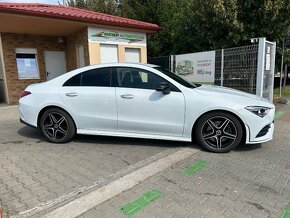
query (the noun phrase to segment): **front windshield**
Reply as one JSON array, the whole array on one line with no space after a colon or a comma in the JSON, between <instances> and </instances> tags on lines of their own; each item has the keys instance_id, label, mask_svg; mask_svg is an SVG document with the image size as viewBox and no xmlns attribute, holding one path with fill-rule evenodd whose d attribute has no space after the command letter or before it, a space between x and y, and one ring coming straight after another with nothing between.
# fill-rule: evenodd
<instances>
[{"instance_id":1,"label":"front windshield","mask_svg":"<svg viewBox=\"0 0 290 218\"><path fill-rule=\"evenodd\" d=\"M196 88L197 86L193 84L190 83L177 75L170 71L162 67L161 67L157 66L159 67L155 67L153 68L163 73L180 84L188 88Z\"/></svg>"}]
</instances>

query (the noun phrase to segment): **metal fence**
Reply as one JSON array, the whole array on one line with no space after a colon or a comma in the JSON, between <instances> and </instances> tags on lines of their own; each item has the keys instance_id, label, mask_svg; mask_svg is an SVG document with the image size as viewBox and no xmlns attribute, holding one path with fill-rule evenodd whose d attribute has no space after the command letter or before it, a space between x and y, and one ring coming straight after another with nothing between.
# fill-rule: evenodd
<instances>
[{"instance_id":1,"label":"metal fence","mask_svg":"<svg viewBox=\"0 0 290 218\"><path fill-rule=\"evenodd\" d=\"M216 50L215 65L215 85L229 87L244 91L250 93L256 94L256 81L257 77L258 55L258 44L252 45L226 49Z\"/></svg>"},{"instance_id":2,"label":"metal fence","mask_svg":"<svg viewBox=\"0 0 290 218\"><path fill-rule=\"evenodd\" d=\"M213 79L215 85L233 88L269 99L271 102L273 99L274 74L276 47L276 43L267 41L266 38L254 38L254 44L246 46L225 49L215 50L215 57L211 58L204 58L208 63L208 59L213 60L214 64L214 81ZM148 63L160 64L174 72L176 72L177 64L177 56L187 55L188 61L182 61L185 62L197 63L197 62L203 59L201 53L192 53L188 54L176 55L153 59ZM189 73L182 76L188 77L192 77L190 81L191 82L204 82L202 81L196 81L197 77L193 77L197 75L200 70L200 66L195 65L191 74Z\"/></svg>"}]
</instances>

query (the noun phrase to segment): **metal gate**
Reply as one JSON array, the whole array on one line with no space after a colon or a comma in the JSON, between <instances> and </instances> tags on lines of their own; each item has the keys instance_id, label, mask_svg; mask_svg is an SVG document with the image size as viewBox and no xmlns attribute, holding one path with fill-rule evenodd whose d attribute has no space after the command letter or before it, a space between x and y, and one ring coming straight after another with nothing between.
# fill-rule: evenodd
<instances>
[{"instance_id":1,"label":"metal gate","mask_svg":"<svg viewBox=\"0 0 290 218\"><path fill-rule=\"evenodd\" d=\"M258 66L258 45L258 44L240 47L226 49L216 50L215 65L215 85L229 87L247 92L249 93L256 94L257 64Z\"/></svg>"},{"instance_id":2,"label":"metal gate","mask_svg":"<svg viewBox=\"0 0 290 218\"><path fill-rule=\"evenodd\" d=\"M219 85L236 89L250 93L266 98L271 101L273 100L274 76L275 59L276 49L276 43L270 42L265 39L267 38L257 38L252 41L259 43L251 45L240 47L226 49L216 50L215 67L215 85Z\"/></svg>"}]
</instances>

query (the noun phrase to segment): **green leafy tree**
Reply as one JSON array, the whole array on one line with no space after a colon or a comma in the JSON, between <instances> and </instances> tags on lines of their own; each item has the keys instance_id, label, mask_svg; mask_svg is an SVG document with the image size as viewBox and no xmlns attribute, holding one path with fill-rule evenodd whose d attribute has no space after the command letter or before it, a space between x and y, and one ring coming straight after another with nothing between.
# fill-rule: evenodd
<instances>
[{"instance_id":1,"label":"green leafy tree","mask_svg":"<svg viewBox=\"0 0 290 218\"><path fill-rule=\"evenodd\" d=\"M149 34L148 39L148 53L150 57L163 55L176 54L224 48L249 44L249 40L254 37L267 37L268 40L276 41L280 41L285 38L290 38L290 0L184 0L67 0L67 5L125 17L157 24L163 29L155 34Z\"/></svg>"},{"instance_id":2,"label":"green leafy tree","mask_svg":"<svg viewBox=\"0 0 290 218\"><path fill-rule=\"evenodd\" d=\"M88 5L88 1L86 0L66 0L65 4L69 6L74 7L85 9L89 9Z\"/></svg>"},{"instance_id":3,"label":"green leafy tree","mask_svg":"<svg viewBox=\"0 0 290 218\"><path fill-rule=\"evenodd\" d=\"M122 0L119 9L121 15L130 18L156 24L160 26L163 29L157 33L148 35L148 55L152 57L164 55L173 54L174 37L172 36L175 34L177 13L180 9L178 1L173 0Z\"/></svg>"},{"instance_id":4,"label":"green leafy tree","mask_svg":"<svg viewBox=\"0 0 290 218\"><path fill-rule=\"evenodd\" d=\"M94 11L103 13L117 15L119 14L118 9L118 2L120 1L114 0L67 0L65 4L72 7L76 7L80 8Z\"/></svg>"},{"instance_id":5,"label":"green leafy tree","mask_svg":"<svg viewBox=\"0 0 290 218\"><path fill-rule=\"evenodd\" d=\"M192 0L187 3L180 13L178 18L179 24L175 35L176 39L174 41L180 40L180 43L177 43L174 50L180 53L198 51L209 50L219 48L228 47L239 42L241 38L240 33L242 31L243 27L237 19L238 12L236 0L227 0L229 1L219 0L214 1L208 0Z\"/></svg>"},{"instance_id":6,"label":"green leafy tree","mask_svg":"<svg viewBox=\"0 0 290 218\"><path fill-rule=\"evenodd\" d=\"M285 38L289 38L290 28L290 1L288 0L238 0L237 5L239 11L238 16L239 21L242 23L243 27L242 36L242 40L247 40L253 37L265 37L270 40L279 41Z\"/></svg>"}]
</instances>

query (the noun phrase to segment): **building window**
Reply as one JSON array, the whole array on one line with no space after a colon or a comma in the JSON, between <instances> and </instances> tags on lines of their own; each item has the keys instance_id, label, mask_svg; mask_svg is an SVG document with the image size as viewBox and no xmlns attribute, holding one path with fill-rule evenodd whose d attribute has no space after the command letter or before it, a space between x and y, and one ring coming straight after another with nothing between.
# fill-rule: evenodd
<instances>
[{"instance_id":1,"label":"building window","mask_svg":"<svg viewBox=\"0 0 290 218\"><path fill-rule=\"evenodd\" d=\"M37 51L36 49L20 48L16 48L16 58L18 74L18 78L21 79L40 79L38 64L37 59Z\"/></svg>"}]
</instances>

